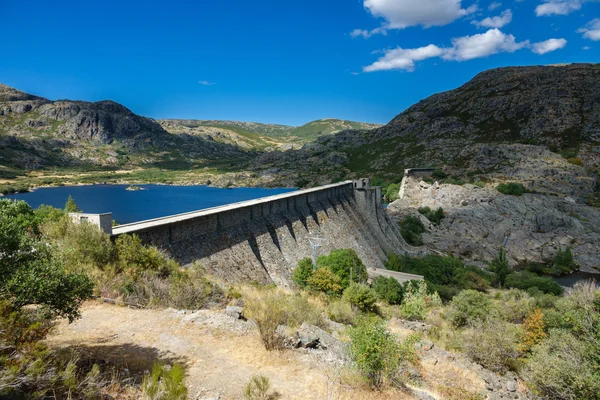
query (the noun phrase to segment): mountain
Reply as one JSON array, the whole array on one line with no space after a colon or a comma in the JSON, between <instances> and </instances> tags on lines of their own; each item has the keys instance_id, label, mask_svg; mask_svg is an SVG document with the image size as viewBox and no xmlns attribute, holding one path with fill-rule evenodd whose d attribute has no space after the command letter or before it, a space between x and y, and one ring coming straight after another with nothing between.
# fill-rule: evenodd
<instances>
[{"instance_id":1,"label":"mountain","mask_svg":"<svg viewBox=\"0 0 600 400\"><path fill-rule=\"evenodd\" d=\"M598 147L600 143L600 64L572 64L560 66L512 67L484 71L457 89L433 95L419 102L397 116L384 126L370 131L348 130L325 136L303 146L301 150L264 154L253 161L252 169L265 174L278 170L276 178L281 185L302 182L320 183L361 175L375 176L388 181L401 181L405 167L433 167L443 169L446 173L467 180L482 178L508 179L521 172L523 176L519 179L533 186L540 185L534 181L545 173L557 175L574 167L580 167L580 180L586 181L586 170L597 170L600 166ZM583 190L589 193L592 184L583 183ZM546 179L547 186L552 186L551 180ZM499 145L512 145L508 149ZM553 154L559 155L555 160Z\"/></svg>"},{"instance_id":2,"label":"mountain","mask_svg":"<svg viewBox=\"0 0 600 400\"><path fill-rule=\"evenodd\" d=\"M227 141L238 144L243 147L253 147L260 150L267 150L300 148L304 144L326 135L330 135L347 129L368 130L380 127L382 125L335 119L322 119L313 121L298 127L284 125L234 121L214 120L186 120L169 119L158 121L169 132L187 132L200 135L220 134L221 139Z\"/></svg>"},{"instance_id":3,"label":"mountain","mask_svg":"<svg viewBox=\"0 0 600 400\"><path fill-rule=\"evenodd\" d=\"M64 100L52 101L0 84L0 146L3 150L0 156L0 169L31 170L55 167L93 169L148 168L158 168L172 170L188 170L192 168L207 168L219 170L244 171L248 161L260 152L296 148L322 135L328 135L346 128L370 129L378 125L331 119L314 121L300 127L232 121L163 120L157 121L136 114L122 105L111 101L92 102Z\"/></svg>"},{"instance_id":4,"label":"mountain","mask_svg":"<svg viewBox=\"0 0 600 400\"><path fill-rule=\"evenodd\" d=\"M213 166L242 163L254 154L248 150L235 145L183 133L176 135L169 133L155 120L137 115L125 107L112 101L91 102L63 100L53 101L25 93L0 83L0 146L2 150L0 157L0 165L21 170L29 170L50 167L83 167L87 168L154 167L174 169L186 169L193 165L203 165L208 162Z\"/></svg>"}]
</instances>

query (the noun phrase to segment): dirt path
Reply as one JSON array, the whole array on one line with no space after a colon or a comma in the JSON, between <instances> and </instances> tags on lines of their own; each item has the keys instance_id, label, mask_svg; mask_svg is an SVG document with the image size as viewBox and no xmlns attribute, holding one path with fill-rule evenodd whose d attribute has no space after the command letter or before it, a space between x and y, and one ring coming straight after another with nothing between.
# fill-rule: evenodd
<instances>
[{"instance_id":1,"label":"dirt path","mask_svg":"<svg viewBox=\"0 0 600 400\"><path fill-rule=\"evenodd\" d=\"M270 379L273 389L279 393L281 399L363 399L412 398L402 393L378 393L336 388L328 382L327 374L331 376L337 365L326 357L326 353L290 350L279 352L266 352L256 332L250 324L227 316L219 311L204 310L188 315L172 310L139 310L93 302L84 305L82 318L71 324L62 321L48 341L54 347L74 347L93 358L100 360L108 360L133 370L149 369L155 359L182 363L187 367L189 395L193 399L242 399L244 387L254 374L263 374Z\"/></svg>"}]
</instances>

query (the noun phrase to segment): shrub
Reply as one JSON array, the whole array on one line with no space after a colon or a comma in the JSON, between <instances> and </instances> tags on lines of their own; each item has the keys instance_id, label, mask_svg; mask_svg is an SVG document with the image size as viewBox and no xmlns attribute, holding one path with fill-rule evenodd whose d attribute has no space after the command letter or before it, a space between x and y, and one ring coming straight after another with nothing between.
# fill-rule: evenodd
<instances>
[{"instance_id":1,"label":"shrub","mask_svg":"<svg viewBox=\"0 0 600 400\"><path fill-rule=\"evenodd\" d=\"M399 223L401 236L405 239L408 244L415 246L422 246L423 242L421 234L425 232L426 230L423 224L419 218L415 216L411 215L407 216Z\"/></svg>"},{"instance_id":2,"label":"shrub","mask_svg":"<svg viewBox=\"0 0 600 400\"><path fill-rule=\"evenodd\" d=\"M506 281L506 277L510 274L512 270L510 266L506 257L506 250L501 246L498 255L490 264L490 270L496 274L496 279L500 287L504 286Z\"/></svg>"},{"instance_id":3,"label":"shrub","mask_svg":"<svg viewBox=\"0 0 600 400\"><path fill-rule=\"evenodd\" d=\"M297 294L295 295L286 297L285 307L286 315L286 325L294 328L300 326L305 322L311 325L314 325L320 327L325 327L321 309L316 306L307 299L307 298Z\"/></svg>"},{"instance_id":4,"label":"shrub","mask_svg":"<svg viewBox=\"0 0 600 400\"><path fill-rule=\"evenodd\" d=\"M481 282L483 281L489 282L490 278L488 273L476 267L465 266L460 259L452 257L445 257L434 255L429 255L422 257L399 256L394 254L390 254L385 265L387 269L395 271L423 275L429 286L433 290L437 291L441 298L445 300L450 300L462 289L470 289L485 290L489 284ZM474 274L480 278L474 278Z\"/></svg>"},{"instance_id":5,"label":"shrub","mask_svg":"<svg viewBox=\"0 0 600 400\"><path fill-rule=\"evenodd\" d=\"M511 289L498 293L499 301L497 304L500 312L500 316L506 321L516 323L522 323L529 313L535 308L534 301L526 292L516 289Z\"/></svg>"},{"instance_id":6,"label":"shrub","mask_svg":"<svg viewBox=\"0 0 600 400\"><path fill-rule=\"evenodd\" d=\"M583 161L581 157L569 157L568 159L567 157L567 162L569 162L571 164L579 166L583 166Z\"/></svg>"},{"instance_id":7,"label":"shrub","mask_svg":"<svg viewBox=\"0 0 600 400\"><path fill-rule=\"evenodd\" d=\"M292 281L301 288L305 288L308 283L308 279L312 277L314 268L312 260L309 258L305 258L300 260L297 265L292 274Z\"/></svg>"},{"instance_id":8,"label":"shrub","mask_svg":"<svg viewBox=\"0 0 600 400\"><path fill-rule=\"evenodd\" d=\"M600 399L600 375L597 364L589 354L590 347L583 341L579 340L567 331L560 329L550 330L549 337L533 348L521 375L535 385L540 394L553 399Z\"/></svg>"},{"instance_id":9,"label":"shrub","mask_svg":"<svg viewBox=\"0 0 600 400\"><path fill-rule=\"evenodd\" d=\"M387 188L384 197L385 201L390 202L392 202L398 199L399 197L400 184L398 183L391 183Z\"/></svg>"},{"instance_id":10,"label":"shrub","mask_svg":"<svg viewBox=\"0 0 600 400\"><path fill-rule=\"evenodd\" d=\"M338 295L342 293L342 281L340 277L332 272L329 268L321 267L316 270L313 274L307 281L308 286L312 289L324 292L329 295Z\"/></svg>"},{"instance_id":11,"label":"shrub","mask_svg":"<svg viewBox=\"0 0 600 400\"><path fill-rule=\"evenodd\" d=\"M546 338L545 327L543 320L543 311L539 308L535 308L534 310L528 313L522 325L521 340L519 346L519 351L522 353L527 353L536 345Z\"/></svg>"},{"instance_id":12,"label":"shrub","mask_svg":"<svg viewBox=\"0 0 600 400\"><path fill-rule=\"evenodd\" d=\"M343 299L339 299L334 301L329 304L327 310L327 314L328 318L336 322L351 325L355 323L357 317L357 313L352 306L347 300Z\"/></svg>"},{"instance_id":13,"label":"shrub","mask_svg":"<svg viewBox=\"0 0 600 400\"><path fill-rule=\"evenodd\" d=\"M400 312L403 318L411 320L424 320L430 308L439 306L441 305L441 301L437 293L431 294L427 293L427 283L424 281L411 281L406 284L404 298L402 303L400 306Z\"/></svg>"},{"instance_id":14,"label":"shrub","mask_svg":"<svg viewBox=\"0 0 600 400\"><path fill-rule=\"evenodd\" d=\"M529 288L536 287L542 292L556 295L560 295L562 293L562 289L558 283L548 277L541 277L527 271L522 271L518 272L514 272L508 275L506 279L505 286L509 288L515 288L523 290L528 290Z\"/></svg>"},{"instance_id":15,"label":"shrub","mask_svg":"<svg viewBox=\"0 0 600 400\"><path fill-rule=\"evenodd\" d=\"M496 188L499 192L506 195L509 195L520 196L527 192L526 191L525 187L521 184L520 183L508 182L510 183L499 184Z\"/></svg>"},{"instance_id":16,"label":"shrub","mask_svg":"<svg viewBox=\"0 0 600 400\"><path fill-rule=\"evenodd\" d=\"M465 332L465 340L464 349L467 355L476 362L489 369L495 372L504 373L517 368L516 361L520 354L517 347L520 334L519 327L499 320L488 320L488 321L476 323L474 326Z\"/></svg>"},{"instance_id":17,"label":"shrub","mask_svg":"<svg viewBox=\"0 0 600 400\"><path fill-rule=\"evenodd\" d=\"M486 294L472 290L464 290L454 297L450 304L449 313L449 319L456 327L471 325L485 320L496 314L496 310L492 301Z\"/></svg>"},{"instance_id":18,"label":"shrub","mask_svg":"<svg viewBox=\"0 0 600 400\"><path fill-rule=\"evenodd\" d=\"M351 282L365 282L367 279L367 272L366 268L354 250L350 249L338 249L330 252L329 255L324 255L317 258L317 267L328 267L333 273L341 278L341 284L344 289L349 286Z\"/></svg>"},{"instance_id":19,"label":"shrub","mask_svg":"<svg viewBox=\"0 0 600 400\"><path fill-rule=\"evenodd\" d=\"M150 374L145 376L142 383L142 388L143 398L149 400L186 400L188 391L184 381L185 373L183 369L180 365L176 364L171 367L169 367L159 363L155 363Z\"/></svg>"},{"instance_id":20,"label":"shrub","mask_svg":"<svg viewBox=\"0 0 600 400\"><path fill-rule=\"evenodd\" d=\"M350 345L350 352L359 369L373 387L379 388L383 385L385 377L395 382L399 377L398 372L399 367L408 364L416 364L418 360L415 349L414 344L418 339L411 337L401 344L386 329L385 322L378 318L365 318L356 327L349 329Z\"/></svg>"},{"instance_id":21,"label":"shrub","mask_svg":"<svg viewBox=\"0 0 600 400\"><path fill-rule=\"evenodd\" d=\"M372 290L366 285L357 283L352 283L349 287L345 289L342 297L352 305L356 307L360 310L364 312L372 312L376 311L376 304L377 297L376 293Z\"/></svg>"},{"instance_id":22,"label":"shrub","mask_svg":"<svg viewBox=\"0 0 600 400\"><path fill-rule=\"evenodd\" d=\"M440 207L436 210L434 211L429 208L431 207L419 207L418 212L426 217L429 221L435 225L439 225L441 221L441 220L445 218L444 210Z\"/></svg>"},{"instance_id":23,"label":"shrub","mask_svg":"<svg viewBox=\"0 0 600 400\"><path fill-rule=\"evenodd\" d=\"M285 324L287 319L286 304L286 295L275 289L266 289L248 295L245 300L244 314L255 322L266 350L273 350L282 348L282 339L277 332L277 326Z\"/></svg>"},{"instance_id":24,"label":"shrub","mask_svg":"<svg viewBox=\"0 0 600 400\"><path fill-rule=\"evenodd\" d=\"M68 269L75 271L90 266L102 269L111 262L114 248L109 235L99 230L97 226L89 223L76 224L70 221L68 217L64 217L59 223L66 223L66 229L63 237L58 239L59 247L59 254Z\"/></svg>"},{"instance_id":25,"label":"shrub","mask_svg":"<svg viewBox=\"0 0 600 400\"><path fill-rule=\"evenodd\" d=\"M448 174L439 169L435 169L432 174L432 177L439 180L444 179L448 177Z\"/></svg>"},{"instance_id":26,"label":"shrub","mask_svg":"<svg viewBox=\"0 0 600 400\"><path fill-rule=\"evenodd\" d=\"M150 271L154 272L161 277L167 277L180 266L177 263L155 247L147 247L143 245L140 238L135 235L120 235L116 241L116 260L117 272L124 272L133 279L145 271Z\"/></svg>"},{"instance_id":27,"label":"shrub","mask_svg":"<svg viewBox=\"0 0 600 400\"><path fill-rule=\"evenodd\" d=\"M552 263L551 272L554 275L562 275L567 274L579 269L579 266L574 262L572 253L570 247L568 247L563 251L560 247L558 250L557 254L556 254Z\"/></svg>"},{"instance_id":28,"label":"shrub","mask_svg":"<svg viewBox=\"0 0 600 400\"><path fill-rule=\"evenodd\" d=\"M246 386L244 392L244 397L248 400L268 400L272 398L269 392L271 386L268 378L262 375L254 375Z\"/></svg>"},{"instance_id":29,"label":"shrub","mask_svg":"<svg viewBox=\"0 0 600 400\"><path fill-rule=\"evenodd\" d=\"M373 281L372 288L377 295L379 299L385 301L389 304L394 305L400 304L402 302L403 292L403 287L396 279L392 277L387 277L379 276Z\"/></svg>"}]
</instances>

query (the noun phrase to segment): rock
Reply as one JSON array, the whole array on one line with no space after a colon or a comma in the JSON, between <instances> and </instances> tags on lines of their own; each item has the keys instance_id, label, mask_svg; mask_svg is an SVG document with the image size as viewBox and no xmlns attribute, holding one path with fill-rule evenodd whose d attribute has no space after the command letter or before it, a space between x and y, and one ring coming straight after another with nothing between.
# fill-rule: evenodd
<instances>
[{"instance_id":1,"label":"rock","mask_svg":"<svg viewBox=\"0 0 600 400\"><path fill-rule=\"evenodd\" d=\"M470 203L466 200L462 200L461 202L461 206L468 206L469 204Z\"/></svg>"},{"instance_id":2,"label":"rock","mask_svg":"<svg viewBox=\"0 0 600 400\"><path fill-rule=\"evenodd\" d=\"M246 319L243 315L243 309L242 307L234 306L227 306L225 312L225 314L235 319L240 319L245 321Z\"/></svg>"},{"instance_id":3,"label":"rock","mask_svg":"<svg viewBox=\"0 0 600 400\"><path fill-rule=\"evenodd\" d=\"M508 390L510 392L516 392L517 388L517 382L514 380L509 380L506 384L506 390Z\"/></svg>"},{"instance_id":4,"label":"rock","mask_svg":"<svg viewBox=\"0 0 600 400\"><path fill-rule=\"evenodd\" d=\"M345 355L345 349L343 343L331 335L320 328L306 323L305 321L301 326L297 333L298 338L300 343L300 347L317 348L325 349L330 351L338 357L342 359Z\"/></svg>"}]
</instances>

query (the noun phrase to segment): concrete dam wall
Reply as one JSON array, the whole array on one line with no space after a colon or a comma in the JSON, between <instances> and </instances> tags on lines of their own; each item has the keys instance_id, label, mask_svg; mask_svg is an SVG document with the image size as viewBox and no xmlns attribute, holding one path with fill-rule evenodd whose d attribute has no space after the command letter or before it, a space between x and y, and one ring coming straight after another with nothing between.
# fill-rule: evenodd
<instances>
[{"instance_id":1,"label":"concrete dam wall","mask_svg":"<svg viewBox=\"0 0 600 400\"><path fill-rule=\"evenodd\" d=\"M325 239L319 254L325 254L334 249L353 248L369 269L382 268L388 252L419 254L419 250L406 244L395 225L382 207L381 187L369 187L368 180L350 181L237 203L204 210L114 227L113 237L123 234L136 234L147 244L153 245L166 251L183 264L189 264L197 261L207 272L231 282L254 281L265 283L272 282L285 286L289 285L292 271L299 260L313 254L308 238L316 235Z\"/></svg>"}]
</instances>

